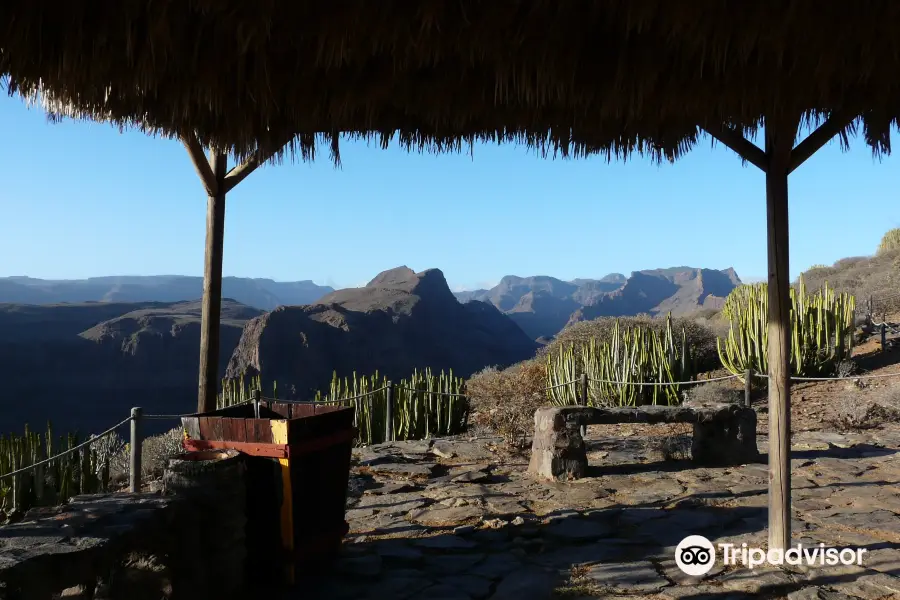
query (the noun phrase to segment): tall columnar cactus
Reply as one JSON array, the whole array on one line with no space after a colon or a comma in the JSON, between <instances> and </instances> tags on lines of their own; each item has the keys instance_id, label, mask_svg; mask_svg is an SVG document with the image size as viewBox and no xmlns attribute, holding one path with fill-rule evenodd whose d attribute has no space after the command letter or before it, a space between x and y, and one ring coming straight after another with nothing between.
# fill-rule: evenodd
<instances>
[{"instance_id":1,"label":"tall columnar cactus","mask_svg":"<svg viewBox=\"0 0 900 600\"><path fill-rule=\"evenodd\" d=\"M217 409L219 409L251 401L254 390L262 392L262 386L261 377L258 375L246 379L242 374L238 379L223 379L221 390L217 397ZM277 388L275 383L273 383L272 397L277 399Z\"/></svg>"},{"instance_id":2,"label":"tall columnar cactus","mask_svg":"<svg viewBox=\"0 0 900 600\"><path fill-rule=\"evenodd\" d=\"M577 347L573 345L547 357L548 399L556 405L572 405L580 401L577 383L562 385L574 381L584 372L588 377L588 405L608 405L631 406L647 404L674 404L680 401L680 387L673 382L692 380L694 372L694 358L686 340L686 332L682 329L680 336L673 331L671 316L667 316L665 329L661 334L645 326L622 327L617 320L610 340L593 339ZM644 383L674 383L671 385L640 385Z\"/></svg>"},{"instance_id":3,"label":"tall columnar cactus","mask_svg":"<svg viewBox=\"0 0 900 600\"><path fill-rule=\"evenodd\" d=\"M793 376L825 376L834 374L838 363L850 357L853 343L855 298L847 293L837 293L826 284L822 289L813 294L808 294L801 276L797 289L790 289L791 349L791 368ZM726 369L742 378L746 370L751 368L758 372L767 372L768 312L767 283L740 286L732 291L725 302L723 313L730 321L729 334L724 340L718 340L718 349L721 360Z\"/></svg>"},{"instance_id":4,"label":"tall columnar cactus","mask_svg":"<svg viewBox=\"0 0 900 600\"><path fill-rule=\"evenodd\" d=\"M47 506L67 501L70 496L80 493L94 493L108 490L109 478L109 456L102 456L92 444L77 451L51 461L47 464L34 467L20 474L0 479L0 520L14 514L20 514L33 506ZM0 436L0 475L35 465L57 453L70 449L79 443L78 437L72 433L59 439L59 444L55 446L52 427L48 424L47 433L43 436L26 427L23 435Z\"/></svg>"},{"instance_id":5,"label":"tall columnar cactus","mask_svg":"<svg viewBox=\"0 0 900 600\"><path fill-rule=\"evenodd\" d=\"M393 415L391 426L395 440L417 439L460 433L466 429L468 413L467 398L458 396L464 393L465 384L462 378L455 377L452 372L435 374L430 368L423 371L415 370L410 378L396 383L392 391ZM385 441L387 413L387 378L377 372L372 375L347 377L341 380L335 373L328 394L316 393L315 402L338 402L355 408L355 425L358 430L358 442L363 445Z\"/></svg>"}]
</instances>

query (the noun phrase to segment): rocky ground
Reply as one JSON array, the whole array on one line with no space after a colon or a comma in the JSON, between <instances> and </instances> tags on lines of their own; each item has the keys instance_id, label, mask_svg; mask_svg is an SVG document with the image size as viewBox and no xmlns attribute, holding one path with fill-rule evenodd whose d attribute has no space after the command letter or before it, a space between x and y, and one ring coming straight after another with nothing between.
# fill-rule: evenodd
<instances>
[{"instance_id":1,"label":"rocky ground","mask_svg":"<svg viewBox=\"0 0 900 600\"><path fill-rule=\"evenodd\" d=\"M526 476L527 457L504 453L501 440L488 437L386 444L358 450L355 455L347 517L352 529L333 572L302 581L303 598L440 599L616 598L620 597L680 599L757 597L801 599L900 598L900 462L900 427L889 425L856 433L800 431L793 436L793 474L794 544L866 548L862 566L771 567L745 568L718 564L704 579L687 578L674 563L674 547L687 535L700 533L716 543L730 542L766 548L767 465L752 464L731 468L694 468L688 460L678 460L677 441L622 430L614 437L592 427L588 439L592 469L587 478L571 483L537 482ZM768 442L760 435L759 446L764 453Z\"/></svg>"}]
</instances>

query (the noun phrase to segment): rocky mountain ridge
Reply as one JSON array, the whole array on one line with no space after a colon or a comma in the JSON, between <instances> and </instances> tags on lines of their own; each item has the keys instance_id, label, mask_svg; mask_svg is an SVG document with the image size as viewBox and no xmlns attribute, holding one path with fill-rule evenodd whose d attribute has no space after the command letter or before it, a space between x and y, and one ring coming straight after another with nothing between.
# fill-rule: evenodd
<instances>
[{"instance_id":1,"label":"rocky mountain ridge","mask_svg":"<svg viewBox=\"0 0 900 600\"><path fill-rule=\"evenodd\" d=\"M461 303L475 300L491 303L515 322L533 339L550 339L572 322L606 316L629 316L642 313L683 315L705 308L719 308L731 290L742 283L733 268L720 270L686 267L635 271L629 277L616 273L597 279L578 279L568 282L546 276L525 277L505 276L495 288L455 293Z\"/></svg>"},{"instance_id":2,"label":"rocky mountain ridge","mask_svg":"<svg viewBox=\"0 0 900 600\"><path fill-rule=\"evenodd\" d=\"M405 266L380 273L364 287L336 291L312 305L279 308L254 319L247 324L226 371L227 377L261 373L264 389L275 381L286 394L304 397L316 390L327 388L335 371L341 376L379 372L393 379L405 378L416 368L452 369L456 375L466 377L486 366L495 365L504 366L532 357L538 346L517 325L490 304L478 301L463 304L456 301L440 269L431 269L417 273Z\"/></svg>"},{"instance_id":3,"label":"rocky mountain ridge","mask_svg":"<svg viewBox=\"0 0 900 600\"><path fill-rule=\"evenodd\" d=\"M203 277L169 275L153 276L112 276L73 280L46 280L27 277L0 277L0 303L39 304L98 302L175 302L195 300L202 296ZM277 282L270 279L254 278L223 277L223 297L232 298L241 303L262 310L271 310L280 305L308 304L335 290L331 287L318 285L309 280L289 282Z\"/></svg>"}]
</instances>

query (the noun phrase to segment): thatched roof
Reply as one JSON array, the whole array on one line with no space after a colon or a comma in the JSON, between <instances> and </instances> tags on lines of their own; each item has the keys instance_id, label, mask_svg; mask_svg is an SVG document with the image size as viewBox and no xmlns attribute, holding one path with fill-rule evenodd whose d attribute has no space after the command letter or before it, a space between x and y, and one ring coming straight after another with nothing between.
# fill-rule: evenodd
<instances>
[{"instance_id":1,"label":"thatched roof","mask_svg":"<svg viewBox=\"0 0 900 600\"><path fill-rule=\"evenodd\" d=\"M750 131L772 110L799 110L818 117L840 107L862 113L865 137L875 151L888 151L889 131L900 115L900 7L896 0L730 0L488 0L382 0L378 1L228 0L3 0L0 4L0 71L11 92L31 96L40 91L52 107L168 135L195 130L203 142L248 155L260 143L272 147L299 132L291 149L309 159L319 133L331 147L336 133L399 137L403 143L419 150L454 150L472 140L515 140L568 154L649 152L658 158L675 158L697 141L698 125L727 122Z\"/></svg>"}]
</instances>

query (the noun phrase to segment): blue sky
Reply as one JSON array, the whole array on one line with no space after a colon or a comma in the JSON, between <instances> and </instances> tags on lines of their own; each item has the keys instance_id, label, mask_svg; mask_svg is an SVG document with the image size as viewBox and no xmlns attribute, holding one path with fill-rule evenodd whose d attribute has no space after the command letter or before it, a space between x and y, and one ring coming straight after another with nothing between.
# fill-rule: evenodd
<instances>
[{"instance_id":1,"label":"blue sky","mask_svg":"<svg viewBox=\"0 0 900 600\"><path fill-rule=\"evenodd\" d=\"M326 157L316 162L268 166L255 172L230 194L227 203L224 275L310 280L339 287L360 285L380 271L404 264L414 269L441 268L454 290L494 285L503 275L550 275L564 279L600 277L608 273L683 265L723 268L733 266L744 280L766 277L764 175L720 145L713 149L708 139L678 163L655 166L647 157L609 164L602 158L544 160L522 146L476 146L473 155L420 155L348 142L342 148L343 167L337 170ZM21 275L43 278L78 278L103 275L202 274L206 197L181 144L83 121L49 124L41 110L0 95L0 127L6 141L0 149L5 178L0 193L0 276ZM791 277L813 264L873 253L883 231L900 224L898 158L875 159L859 138L845 154L834 141L790 176Z\"/></svg>"}]
</instances>

